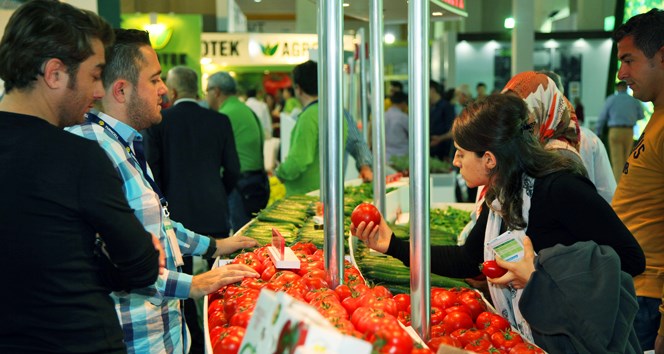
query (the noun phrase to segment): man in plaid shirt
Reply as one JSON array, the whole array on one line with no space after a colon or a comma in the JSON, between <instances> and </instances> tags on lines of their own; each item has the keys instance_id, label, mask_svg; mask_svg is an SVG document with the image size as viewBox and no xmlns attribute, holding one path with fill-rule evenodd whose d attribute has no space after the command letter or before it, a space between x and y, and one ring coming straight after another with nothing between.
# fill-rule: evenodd
<instances>
[{"instance_id":1,"label":"man in plaid shirt","mask_svg":"<svg viewBox=\"0 0 664 354\"><path fill-rule=\"evenodd\" d=\"M165 200L154 182L152 174L144 160L141 131L161 121L160 107L161 99L167 89L160 77L161 69L156 53L150 45L148 32L136 30L116 30L116 42L108 53L107 62L103 75L103 82L106 95L101 102L103 112L89 113L86 117L86 123L67 129L73 133L98 142L111 160L124 183L123 188L127 199L135 214L147 230L158 236L166 252L166 269L153 286L125 293L112 293L123 330L129 353L187 353L189 344L180 301L187 298L199 298L227 284L239 281L246 277L257 277L258 273L243 265L231 265L220 267L199 275L193 276L180 272L181 255L199 255L214 257L257 245L255 240L244 237L234 237L218 240L192 232L180 224L169 219Z\"/></svg>"}]
</instances>

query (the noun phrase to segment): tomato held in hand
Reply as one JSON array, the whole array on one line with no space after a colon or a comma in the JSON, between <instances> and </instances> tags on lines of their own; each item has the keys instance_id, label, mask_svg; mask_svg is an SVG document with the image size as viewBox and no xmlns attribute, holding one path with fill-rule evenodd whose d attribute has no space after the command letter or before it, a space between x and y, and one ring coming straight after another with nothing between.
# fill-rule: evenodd
<instances>
[{"instance_id":1,"label":"tomato held in hand","mask_svg":"<svg viewBox=\"0 0 664 354\"><path fill-rule=\"evenodd\" d=\"M497 278L502 276L507 273L507 270L499 266L495 260L490 260L482 263L480 267L481 272L489 278Z\"/></svg>"},{"instance_id":2,"label":"tomato held in hand","mask_svg":"<svg viewBox=\"0 0 664 354\"><path fill-rule=\"evenodd\" d=\"M369 203L361 203L354 209L351 215L351 221L356 228L363 221L369 224L369 222L373 222L374 226L379 225L381 219L381 215L377 208L373 205Z\"/></svg>"}]
</instances>

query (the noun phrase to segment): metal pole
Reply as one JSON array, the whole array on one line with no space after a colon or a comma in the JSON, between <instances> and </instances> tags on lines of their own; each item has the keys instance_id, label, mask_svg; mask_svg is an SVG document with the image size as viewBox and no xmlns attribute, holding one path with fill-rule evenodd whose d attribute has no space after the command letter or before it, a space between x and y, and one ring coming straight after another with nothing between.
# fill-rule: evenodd
<instances>
[{"instance_id":1,"label":"metal pole","mask_svg":"<svg viewBox=\"0 0 664 354\"><path fill-rule=\"evenodd\" d=\"M371 0L370 9L370 33L371 73L372 93L371 97L373 125L372 124L373 165L374 181L373 179L374 204L384 216L386 207L385 202L385 168L386 164L385 151L384 101L383 66L383 0Z\"/></svg>"},{"instance_id":2,"label":"metal pole","mask_svg":"<svg viewBox=\"0 0 664 354\"><path fill-rule=\"evenodd\" d=\"M429 174L429 43L429 0L410 0L408 12L409 33L408 38L409 96L409 119L410 201L410 238L411 304L411 319L413 327L424 340L428 340L430 333L430 250L429 227L429 191L430 187Z\"/></svg>"},{"instance_id":3,"label":"metal pole","mask_svg":"<svg viewBox=\"0 0 664 354\"><path fill-rule=\"evenodd\" d=\"M366 142L368 142L368 116L367 95L367 90L368 80L367 76L366 43L366 37L364 32L364 28L360 28L358 31L360 38L360 42L358 54L359 56L360 84L360 96L359 100L360 106L360 111L362 119L363 131L363 135Z\"/></svg>"},{"instance_id":4,"label":"metal pole","mask_svg":"<svg viewBox=\"0 0 664 354\"><path fill-rule=\"evenodd\" d=\"M319 146L322 175L321 191L324 204L324 230L325 238L324 243L325 267L327 271L329 284L333 289L343 281L343 255L344 251L343 238L344 231L343 224L343 202L342 152L343 128L342 83L343 51L342 38L343 27L342 2L335 0L320 0L318 11L319 61L318 65L319 89Z\"/></svg>"}]
</instances>

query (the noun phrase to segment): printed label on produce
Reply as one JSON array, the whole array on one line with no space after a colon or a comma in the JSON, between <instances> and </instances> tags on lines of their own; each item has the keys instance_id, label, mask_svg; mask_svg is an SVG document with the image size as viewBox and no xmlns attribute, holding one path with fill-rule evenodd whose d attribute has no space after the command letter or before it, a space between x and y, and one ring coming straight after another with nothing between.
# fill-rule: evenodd
<instances>
[{"instance_id":1,"label":"printed label on produce","mask_svg":"<svg viewBox=\"0 0 664 354\"><path fill-rule=\"evenodd\" d=\"M285 242L284 238L277 229L273 228L272 229L272 246L279 252L280 260L284 260L284 252Z\"/></svg>"},{"instance_id":2,"label":"printed label on produce","mask_svg":"<svg viewBox=\"0 0 664 354\"><path fill-rule=\"evenodd\" d=\"M493 249L495 253L503 259L510 262L515 262L523 258L524 254L524 250L522 240L523 232L519 232L507 231L499 236L495 239L488 242L486 246Z\"/></svg>"}]
</instances>

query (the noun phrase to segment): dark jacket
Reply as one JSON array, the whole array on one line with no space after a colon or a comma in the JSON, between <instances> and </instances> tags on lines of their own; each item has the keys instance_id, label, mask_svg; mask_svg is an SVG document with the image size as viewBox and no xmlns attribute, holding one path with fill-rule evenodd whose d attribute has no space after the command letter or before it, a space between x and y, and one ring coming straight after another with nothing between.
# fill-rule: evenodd
<instances>
[{"instance_id":1,"label":"dark jacket","mask_svg":"<svg viewBox=\"0 0 664 354\"><path fill-rule=\"evenodd\" d=\"M535 261L536 270L531 277L520 299L519 307L524 317L531 327L535 343L550 353L642 353L633 325L638 307L632 277L620 269L620 260L612 247L598 245L592 241L586 241L567 246L557 245L553 247L541 250Z\"/></svg>"},{"instance_id":2,"label":"dark jacket","mask_svg":"<svg viewBox=\"0 0 664 354\"><path fill-rule=\"evenodd\" d=\"M240 166L230 121L226 115L204 108L192 101L184 101L162 111L163 121L145 131L146 149L147 160L153 172L155 180L168 201L168 206L172 219L182 223L189 229L201 234L227 234L230 229L228 203L228 195L237 183L240 173Z\"/></svg>"}]
</instances>

